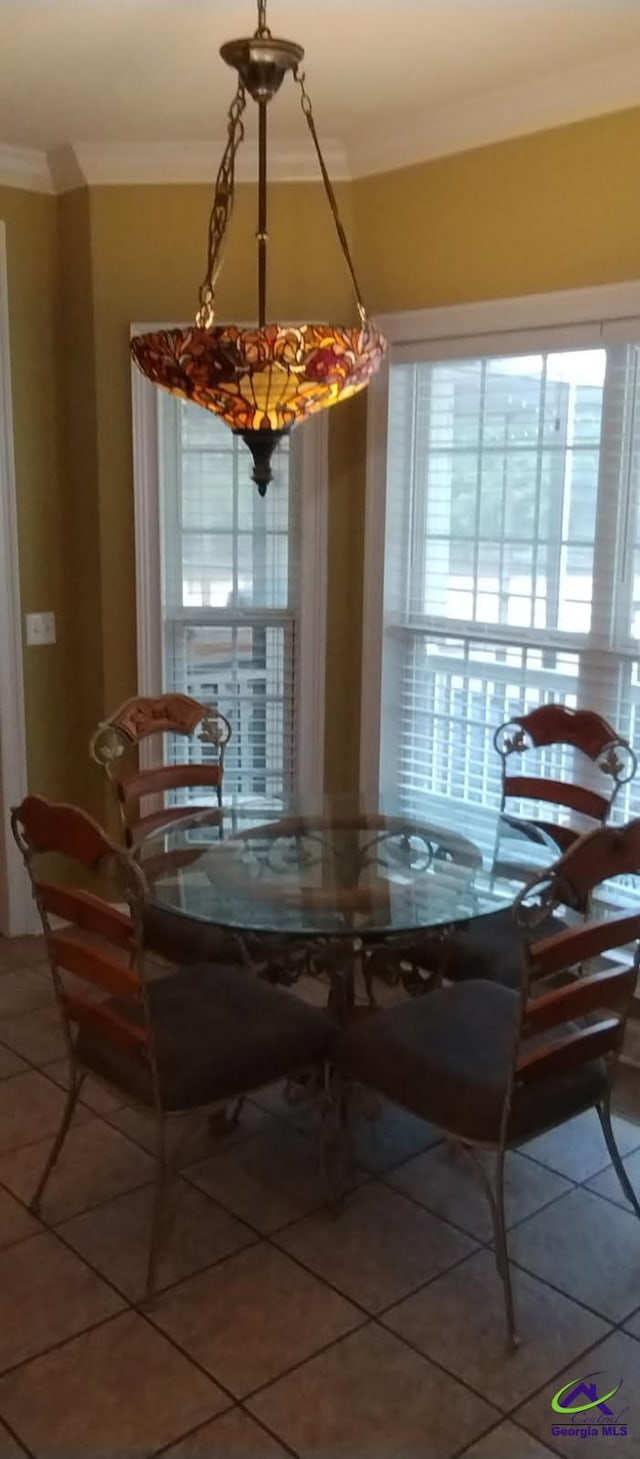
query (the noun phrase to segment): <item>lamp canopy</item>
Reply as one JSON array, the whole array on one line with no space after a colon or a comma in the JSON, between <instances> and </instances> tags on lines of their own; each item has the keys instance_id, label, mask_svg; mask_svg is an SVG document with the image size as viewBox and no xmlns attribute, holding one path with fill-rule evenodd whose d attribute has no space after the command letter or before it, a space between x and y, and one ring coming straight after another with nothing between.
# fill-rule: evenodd
<instances>
[{"instance_id":1,"label":"lamp canopy","mask_svg":"<svg viewBox=\"0 0 640 1459\"><path fill-rule=\"evenodd\" d=\"M226 42L219 54L238 74L238 85L228 113L227 141L217 176L209 226L207 268L199 293L199 306L193 326L136 335L130 345L136 366L155 384L219 415L250 449L254 461L253 477L262 496L272 476L271 459L278 441L299 421L364 389L381 362L386 345L383 336L367 318L330 178L323 158L301 66L305 51L297 43L272 37L266 23L266 0L258 0L258 25L253 37ZM282 325L266 322L267 243L267 106L290 70L300 90L302 110L308 125L338 237L354 288L359 322L355 327L317 323ZM243 115L248 93L258 106L258 225L257 230L258 324L251 328L215 324L215 287L220 270L223 244L233 208L236 154L244 135Z\"/></svg>"}]
</instances>

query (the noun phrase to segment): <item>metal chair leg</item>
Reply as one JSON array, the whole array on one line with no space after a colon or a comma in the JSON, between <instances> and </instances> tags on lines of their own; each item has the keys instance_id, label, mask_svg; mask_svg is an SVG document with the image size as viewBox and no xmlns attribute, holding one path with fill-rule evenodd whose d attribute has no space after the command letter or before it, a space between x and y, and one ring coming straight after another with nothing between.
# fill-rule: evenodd
<instances>
[{"instance_id":1,"label":"metal chair leg","mask_svg":"<svg viewBox=\"0 0 640 1459\"><path fill-rule=\"evenodd\" d=\"M330 1066L326 1066L324 1081L325 1089L320 1128L320 1164L330 1203L336 1211L340 1210L347 1191L352 1182L354 1165L350 1121L350 1102L353 1092L349 1085L344 1083Z\"/></svg>"},{"instance_id":2,"label":"metal chair leg","mask_svg":"<svg viewBox=\"0 0 640 1459\"><path fill-rule=\"evenodd\" d=\"M84 1080L84 1075L78 1073L76 1069L72 1067L71 1074L71 1083L68 1089L64 1108L59 1127L36 1189L29 1203L29 1208L34 1214L38 1214L43 1194L49 1178L64 1144Z\"/></svg>"},{"instance_id":3,"label":"metal chair leg","mask_svg":"<svg viewBox=\"0 0 640 1459\"><path fill-rule=\"evenodd\" d=\"M208 1121L211 1133L217 1136L229 1134L236 1129L245 1100L244 1093L231 1105L226 1104L211 1114Z\"/></svg>"},{"instance_id":4,"label":"metal chair leg","mask_svg":"<svg viewBox=\"0 0 640 1459\"><path fill-rule=\"evenodd\" d=\"M640 1203L628 1175L618 1148L612 1124L609 1097L600 1105L596 1106L601 1126L609 1154L624 1195L633 1208L636 1214L640 1217Z\"/></svg>"},{"instance_id":5,"label":"metal chair leg","mask_svg":"<svg viewBox=\"0 0 640 1459\"><path fill-rule=\"evenodd\" d=\"M144 1301L145 1305L151 1305L155 1297L155 1292L159 1241L160 1221L168 1172L165 1149L164 1122L162 1111L157 1111L156 1150L156 1169L155 1186L151 1219Z\"/></svg>"},{"instance_id":6,"label":"metal chair leg","mask_svg":"<svg viewBox=\"0 0 640 1459\"><path fill-rule=\"evenodd\" d=\"M518 1347L520 1340L516 1331L514 1304L509 1259L504 1204L504 1169L506 1152L500 1149L496 1158L496 1175L495 1194L492 1206L496 1247L496 1262L503 1286L509 1345L513 1348Z\"/></svg>"},{"instance_id":7,"label":"metal chair leg","mask_svg":"<svg viewBox=\"0 0 640 1459\"><path fill-rule=\"evenodd\" d=\"M513 1348L517 1348L520 1342L515 1325L515 1314L508 1251L504 1205L504 1170L506 1151L500 1148L496 1153L496 1179L494 1192L489 1175L482 1160L477 1156L473 1147L457 1140L451 1140L450 1145L453 1150L459 1150L469 1157L479 1175L489 1203L494 1233L496 1266L503 1284L509 1344Z\"/></svg>"}]
</instances>

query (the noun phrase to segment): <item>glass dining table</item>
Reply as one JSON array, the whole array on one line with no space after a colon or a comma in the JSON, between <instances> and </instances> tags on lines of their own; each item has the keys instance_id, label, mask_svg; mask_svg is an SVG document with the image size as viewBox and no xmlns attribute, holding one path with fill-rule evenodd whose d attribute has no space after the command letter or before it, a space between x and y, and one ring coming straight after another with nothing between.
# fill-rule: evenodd
<instances>
[{"instance_id":1,"label":"glass dining table","mask_svg":"<svg viewBox=\"0 0 640 1459\"><path fill-rule=\"evenodd\" d=\"M422 991L430 976L425 950L443 944L451 931L476 918L506 911L523 885L526 872L543 874L559 854L555 842L535 826L456 799L424 796L410 811L392 797L343 796L251 798L219 808L172 810L172 820L155 831L140 847L140 859L149 889L148 920L151 944L170 941L173 956L204 957L222 932L248 962L269 967L285 981L293 982L301 970L329 974L335 1002L352 1003L355 971L361 969L370 1002L375 1002L375 980L404 981L409 992Z\"/></svg>"}]
</instances>

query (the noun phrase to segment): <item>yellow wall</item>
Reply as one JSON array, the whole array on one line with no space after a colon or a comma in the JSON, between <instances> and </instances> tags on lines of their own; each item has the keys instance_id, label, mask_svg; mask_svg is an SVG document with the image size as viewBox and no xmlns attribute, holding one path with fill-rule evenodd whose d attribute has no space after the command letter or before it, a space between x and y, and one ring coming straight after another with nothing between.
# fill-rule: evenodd
<instances>
[{"instance_id":1,"label":"yellow wall","mask_svg":"<svg viewBox=\"0 0 640 1459\"><path fill-rule=\"evenodd\" d=\"M635 181L640 142L640 109L634 109L358 181L355 186L356 256L369 309L389 312L623 281L640 277L640 193Z\"/></svg>"},{"instance_id":2,"label":"yellow wall","mask_svg":"<svg viewBox=\"0 0 640 1459\"><path fill-rule=\"evenodd\" d=\"M57 262L56 202L53 198L0 187L0 217L6 228L11 371L13 404L22 613L52 610L56 613L58 639L54 646L24 648L24 686L28 741L28 778L32 790L46 794L67 793L69 786L69 709L67 677L69 580L66 553L66 516L58 466L58 375L56 349Z\"/></svg>"},{"instance_id":3,"label":"yellow wall","mask_svg":"<svg viewBox=\"0 0 640 1459\"><path fill-rule=\"evenodd\" d=\"M60 197L57 212L59 253L58 298L58 350L61 483L67 529L67 589L65 602L68 640L71 650L69 669L69 696L74 705L73 740L72 797L100 817L103 813L104 790L101 776L86 754L90 735L104 712L102 662L104 629L101 594L101 534L99 513L95 338L89 192L84 188Z\"/></svg>"},{"instance_id":4,"label":"yellow wall","mask_svg":"<svg viewBox=\"0 0 640 1459\"><path fill-rule=\"evenodd\" d=\"M130 380L127 338L130 322L191 318L203 269L210 187L93 188L55 201L0 189L0 213L8 228L22 585L25 606L57 609L63 630L57 649L27 650L26 685L29 722L29 767L34 787L99 798L95 771L87 771L86 738L95 718L134 690L136 682ZM640 203L635 163L640 151L640 108L339 186L339 200L370 310L392 311L618 281L640 277ZM330 419L330 487L327 718L327 773L330 784L344 787L357 776L366 402L361 398L337 408ZM320 186L276 185L270 190L271 316L353 317L350 288ZM240 187L217 301L219 318L255 318L255 188ZM76 684L83 704L70 730L68 709ZM54 356L54 320L65 327ZM52 381L59 381L57 418ZM56 427L60 430L58 474Z\"/></svg>"}]
</instances>

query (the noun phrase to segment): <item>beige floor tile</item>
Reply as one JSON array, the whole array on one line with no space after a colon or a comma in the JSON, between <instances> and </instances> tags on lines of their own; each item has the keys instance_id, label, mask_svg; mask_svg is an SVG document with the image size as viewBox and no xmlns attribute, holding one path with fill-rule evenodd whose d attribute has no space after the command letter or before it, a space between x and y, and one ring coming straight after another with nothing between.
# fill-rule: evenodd
<instances>
[{"instance_id":1,"label":"beige floor tile","mask_svg":"<svg viewBox=\"0 0 640 1459\"><path fill-rule=\"evenodd\" d=\"M122 1300L111 1289L51 1233L44 1233L0 1252L0 1371L19 1363L112 1314L122 1306ZM11 1417L0 1404L0 1410L11 1424Z\"/></svg>"},{"instance_id":2,"label":"beige floor tile","mask_svg":"<svg viewBox=\"0 0 640 1459\"><path fill-rule=\"evenodd\" d=\"M512 1258L537 1276L552 1283L614 1322L619 1322L640 1304L640 1223L636 1216L585 1189L577 1189L515 1229L511 1235L510 1246Z\"/></svg>"},{"instance_id":3,"label":"beige floor tile","mask_svg":"<svg viewBox=\"0 0 640 1459\"><path fill-rule=\"evenodd\" d=\"M356 1108L352 1134L354 1158L360 1166L372 1173L382 1173L438 1144L441 1139L440 1134L427 1123L413 1114L386 1100L367 1097L367 1111Z\"/></svg>"},{"instance_id":4,"label":"beige floor tile","mask_svg":"<svg viewBox=\"0 0 640 1459\"><path fill-rule=\"evenodd\" d=\"M62 1346L0 1380L0 1411L38 1459L142 1459L175 1440L180 1434L213 1416L228 1404L228 1398L139 1315L129 1312Z\"/></svg>"},{"instance_id":5,"label":"beige floor tile","mask_svg":"<svg viewBox=\"0 0 640 1459\"><path fill-rule=\"evenodd\" d=\"M42 1214L45 1220L55 1224L128 1190L149 1182L154 1177L155 1163L144 1151L98 1119L94 1119L85 1111L81 1112L82 1123L71 1129L50 1178L42 1200ZM30 1199L50 1149L52 1142L48 1139L12 1152L0 1159L0 1181L24 1202Z\"/></svg>"},{"instance_id":6,"label":"beige floor tile","mask_svg":"<svg viewBox=\"0 0 640 1459\"><path fill-rule=\"evenodd\" d=\"M460 1150L446 1143L442 1144L388 1174L386 1178L394 1187L421 1202L424 1206L482 1240L492 1240L493 1227L487 1194L481 1177L473 1161ZM507 1155L505 1183L505 1209L508 1226L521 1220L572 1188L569 1182L548 1169L511 1152ZM485 1157L487 1173L493 1181L493 1158Z\"/></svg>"},{"instance_id":7,"label":"beige floor tile","mask_svg":"<svg viewBox=\"0 0 640 1459\"><path fill-rule=\"evenodd\" d=\"M282 1080L253 1092L250 1097L251 1102L271 1114L295 1124L299 1123L302 1128L318 1124L321 1105L321 1091L317 1083L306 1084L296 1080Z\"/></svg>"},{"instance_id":8,"label":"beige floor tile","mask_svg":"<svg viewBox=\"0 0 640 1459\"><path fill-rule=\"evenodd\" d=\"M181 1284L159 1299L152 1314L153 1320L219 1382L239 1397L268 1382L363 1321L360 1313L341 1297L265 1242L233 1256L218 1266Z\"/></svg>"},{"instance_id":9,"label":"beige floor tile","mask_svg":"<svg viewBox=\"0 0 640 1459\"><path fill-rule=\"evenodd\" d=\"M123 1106L125 1102L125 1095L89 1075L84 1078L80 1099L82 1103L100 1115L106 1115ZM42 1073L66 1090L69 1086L69 1062L64 1058L43 1066Z\"/></svg>"},{"instance_id":10,"label":"beige floor tile","mask_svg":"<svg viewBox=\"0 0 640 1459\"><path fill-rule=\"evenodd\" d=\"M268 1434L264 1428L239 1409L234 1409L201 1428L163 1454L162 1459L286 1459L287 1451ZM0 1459L3 1459L1 1447Z\"/></svg>"},{"instance_id":11,"label":"beige floor tile","mask_svg":"<svg viewBox=\"0 0 640 1459\"><path fill-rule=\"evenodd\" d=\"M46 957L46 946L44 936L40 935L11 938L0 937L0 968L5 967L26 966L36 962L42 962Z\"/></svg>"},{"instance_id":12,"label":"beige floor tile","mask_svg":"<svg viewBox=\"0 0 640 1459\"><path fill-rule=\"evenodd\" d=\"M22 1455L26 1457L26 1452L17 1442L0 1421L0 1459L22 1459Z\"/></svg>"},{"instance_id":13,"label":"beige floor tile","mask_svg":"<svg viewBox=\"0 0 640 1459\"><path fill-rule=\"evenodd\" d=\"M385 1331L371 1325L332 1347L247 1402L251 1411L305 1459L401 1459L449 1459L489 1426L497 1415L491 1407Z\"/></svg>"},{"instance_id":14,"label":"beige floor tile","mask_svg":"<svg viewBox=\"0 0 640 1459\"><path fill-rule=\"evenodd\" d=\"M619 1062L615 1074L612 1093L612 1108L620 1115L633 1123L640 1124L640 1069Z\"/></svg>"},{"instance_id":15,"label":"beige floor tile","mask_svg":"<svg viewBox=\"0 0 640 1459\"><path fill-rule=\"evenodd\" d=\"M577 1354L606 1334L608 1324L533 1278L516 1270L512 1272L518 1327L523 1343L516 1353L507 1350L502 1287L492 1254L484 1249L384 1315L384 1323L504 1410L511 1408L537 1388L573 1354Z\"/></svg>"},{"instance_id":16,"label":"beige floor tile","mask_svg":"<svg viewBox=\"0 0 640 1459\"><path fill-rule=\"evenodd\" d=\"M364 1169L375 1174L382 1173L434 1145L441 1139L440 1134L418 1117L387 1100L367 1091L363 1091L354 1109L351 1134L353 1159ZM301 1086L279 1083L257 1093L251 1098L275 1115L286 1120L301 1131L315 1136L320 1126L322 1103L321 1091L309 1097Z\"/></svg>"},{"instance_id":17,"label":"beige floor tile","mask_svg":"<svg viewBox=\"0 0 640 1459\"><path fill-rule=\"evenodd\" d=\"M265 1111L246 1101L235 1129L227 1133L215 1134L210 1127L207 1113L202 1111L192 1114L168 1116L165 1123L167 1157L173 1167L180 1169L232 1148L235 1143L264 1128L269 1118ZM151 1153L155 1151L156 1129L154 1113L126 1106L108 1115L109 1122Z\"/></svg>"},{"instance_id":18,"label":"beige floor tile","mask_svg":"<svg viewBox=\"0 0 640 1459\"><path fill-rule=\"evenodd\" d=\"M596 1176L591 1178L587 1183L588 1188L629 1210L633 1210L631 1203L627 1201L613 1166L609 1167ZM640 1149L624 1159L624 1164L629 1178L640 1202Z\"/></svg>"},{"instance_id":19,"label":"beige floor tile","mask_svg":"<svg viewBox=\"0 0 640 1459\"><path fill-rule=\"evenodd\" d=\"M538 1440L515 1424L508 1421L493 1430L464 1453L464 1459L546 1459L548 1455L553 1459L553 1451L541 1444Z\"/></svg>"},{"instance_id":20,"label":"beige floor tile","mask_svg":"<svg viewBox=\"0 0 640 1459\"><path fill-rule=\"evenodd\" d=\"M596 1111L590 1110L550 1132L538 1137L521 1147L521 1152L574 1181L583 1182L610 1164L610 1158ZM620 1151L623 1156L640 1147L640 1126L614 1116L613 1122Z\"/></svg>"},{"instance_id":21,"label":"beige floor tile","mask_svg":"<svg viewBox=\"0 0 640 1459\"><path fill-rule=\"evenodd\" d=\"M0 976L0 1020L20 1015L53 1004L55 999L51 976L32 968L25 967L7 971Z\"/></svg>"},{"instance_id":22,"label":"beige floor tile","mask_svg":"<svg viewBox=\"0 0 640 1459\"><path fill-rule=\"evenodd\" d=\"M0 1043L0 1080L3 1080L21 1072L25 1072L29 1066L18 1055Z\"/></svg>"},{"instance_id":23,"label":"beige floor tile","mask_svg":"<svg viewBox=\"0 0 640 1459\"><path fill-rule=\"evenodd\" d=\"M474 1250L473 1242L399 1194L374 1181L348 1195L339 1213L325 1210L310 1216L284 1231L275 1239L282 1248L371 1312L377 1313Z\"/></svg>"},{"instance_id":24,"label":"beige floor tile","mask_svg":"<svg viewBox=\"0 0 640 1459\"><path fill-rule=\"evenodd\" d=\"M0 1189L0 1248L7 1247L32 1235L36 1235L43 1229L39 1221L26 1210L25 1206L16 1200L7 1192Z\"/></svg>"},{"instance_id":25,"label":"beige floor tile","mask_svg":"<svg viewBox=\"0 0 640 1459\"><path fill-rule=\"evenodd\" d=\"M59 1012L56 1006L52 1005L17 1017L1 1019L0 1024L0 1041L36 1066L42 1066L64 1057L66 1052Z\"/></svg>"},{"instance_id":26,"label":"beige floor tile","mask_svg":"<svg viewBox=\"0 0 640 1459\"><path fill-rule=\"evenodd\" d=\"M0 1081L0 1152L6 1152L54 1134L58 1127L65 1104L65 1094L37 1071L28 1071Z\"/></svg>"},{"instance_id":27,"label":"beige floor tile","mask_svg":"<svg viewBox=\"0 0 640 1459\"><path fill-rule=\"evenodd\" d=\"M638 1452L638 1415L640 1411L640 1344L622 1332L616 1332L557 1372L536 1397L530 1399L514 1416L517 1422L553 1447L553 1452L565 1456L573 1456L584 1451L595 1459L602 1459L615 1452L616 1459L634 1459ZM579 1437L552 1432L553 1428L593 1426L589 1421L590 1415L580 1414L577 1420L563 1419L551 1409L551 1400L568 1382L588 1375L599 1385L606 1383L606 1389L597 1385L596 1392L608 1392L620 1383L619 1392L608 1402L613 1415L628 1425L628 1435L590 1437L585 1443Z\"/></svg>"},{"instance_id":28,"label":"beige floor tile","mask_svg":"<svg viewBox=\"0 0 640 1459\"><path fill-rule=\"evenodd\" d=\"M60 1235L94 1267L130 1298L137 1299L144 1294L154 1188L149 1186L127 1194L75 1217L58 1228ZM255 1240L254 1232L214 1204L209 1197L176 1177L167 1184L161 1221L157 1279L158 1290L210 1265Z\"/></svg>"},{"instance_id":29,"label":"beige floor tile","mask_svg":"<svg viewBox=\"0 0 640 1459\"><path fill-rule=\"evenodd\" d=\"M267 1129L213 1156L203 1163L189 1168L188 1177L241 1218L265 1234L326 1203L328 1196L321 1174L318 1146L283 1123L273 1122Z\"/></svg>"}]
</instances>

